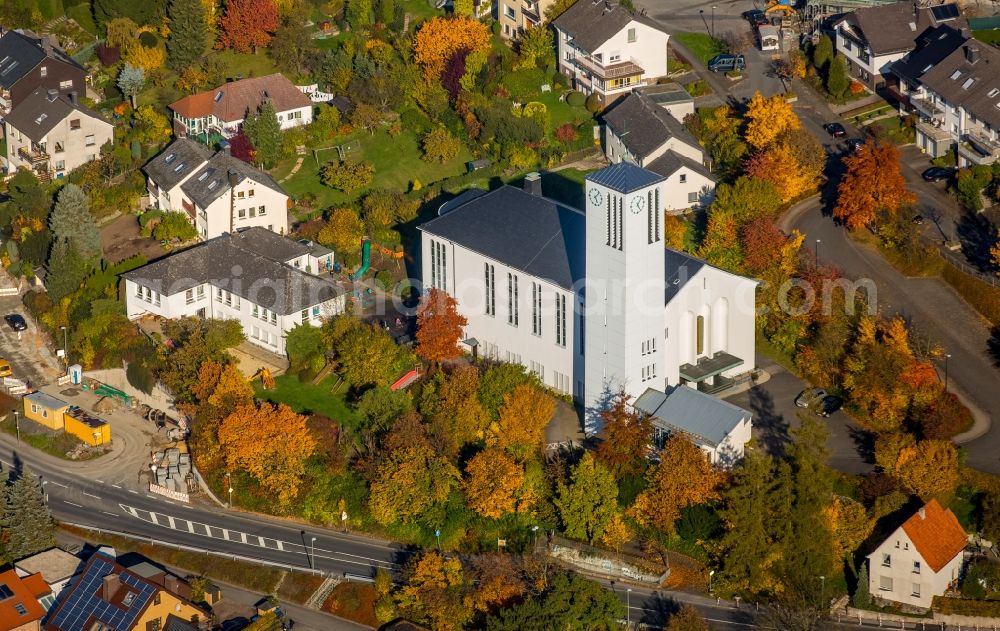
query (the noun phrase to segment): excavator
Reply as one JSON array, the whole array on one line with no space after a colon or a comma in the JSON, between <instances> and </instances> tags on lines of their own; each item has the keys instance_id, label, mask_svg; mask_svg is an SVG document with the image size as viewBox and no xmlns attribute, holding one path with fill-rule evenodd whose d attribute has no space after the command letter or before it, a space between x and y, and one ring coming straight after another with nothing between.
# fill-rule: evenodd
<instances>
[{"instance_id":1,"label":"excavator","mask_svg":"<svg viewBox=\"0 0 1000 631\"><path fill-rule=\"evenodd\" d=\"M790 17L795 14L794 0L769 0L764 10L765 14L769 17L776 15L780 15L784 17Z\"/></svg>"}]
</instances>

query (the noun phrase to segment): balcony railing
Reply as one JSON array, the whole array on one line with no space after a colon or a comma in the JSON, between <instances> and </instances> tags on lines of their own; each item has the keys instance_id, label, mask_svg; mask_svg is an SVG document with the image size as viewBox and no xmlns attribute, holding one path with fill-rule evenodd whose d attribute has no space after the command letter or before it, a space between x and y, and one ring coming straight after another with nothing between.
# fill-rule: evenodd
<instances>
[{"instance_id":1,"label":"balcony railing","mask_svg":"<svg viewBox=\"0 0 1000 631\"><path fill-rule=\"evenodd\" d=\"M944 110L942 109L932 101L926 98L912 97L910 102L916 110L929 118L943 118L945 114Z\"/></svg>"},{"instance_id":2,"label":"balcony railing","mask_svg":"<svg viewBox=\"0 0 1000 631\"><path fill-rule=\"evenodd\" d=\"M49 155L41 147L35 146L29 147L20 147L18 150L18 155L24 160L33 163L42 162L49 159Z\"/></svg>"},{"instance_id":3,"label":"balcony railing","mask_svg":"<svg viewBox=\"0 0 1000 631\"><path fill-rule=\"evenodd\" d=\"M946 128L938 126L926 121L918 121L916 125L917 129L925 136L932 139L937 142L946 142L952 139L952 135Z\"/></svg>"},{"instance_id":4,"label":"balcony railing","mask_svg":"<svg viewBox=\"0 0 1000 631\"><path fill-rule=\"evenodd\" d=\"M1000 142L993 139L984 132L977 130L970 130L965 135L965 140L968 141L975 150L981 153L986 157L996 157L1000 152Z\"/></svg>"},{"instance_id":5,"label":"balcony railing","mask_svg":"<svg viewBox=\"0 0 1000 631\"><path fill-rule=\"evenodd\" d=\"M633 61L620 61L607 64L601 64L591 58L583 57L576 57L574 61L578 67L602 79L611 79L628 76L640 75L644 72L643 68Z\"/></svg>"}]
</instances>

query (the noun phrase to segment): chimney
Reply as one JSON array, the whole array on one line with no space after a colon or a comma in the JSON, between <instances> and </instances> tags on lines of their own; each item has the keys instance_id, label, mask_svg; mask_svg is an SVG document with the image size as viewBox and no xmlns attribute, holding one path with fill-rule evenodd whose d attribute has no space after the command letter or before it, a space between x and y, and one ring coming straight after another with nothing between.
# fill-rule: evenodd
<instances>
[{"instance_id":1,"label":"chimney","mask_svg":"<svg viewBox=\"0 0 1000 631\"><path fill-rule=\"evenodd\" d=\"M975 64L980 58L981 53L979 47L973 44L967 44L965 47L965 52L966 60L971 64Z\"/></svg>"},{"instance_id":2,"label":"chimney","mask_svg":"<svg viewBox=\"0 0 1000 631\"><path fill-rule=\"evenodd\" d=\"M926 511L925 507L921 507L919 510L919 515L921 519L922 520L926 519Z\"/></svg>"},{"instance_id":3,"label":"chimney","mask_svg":"<svg viewBox=\"0 0 1000 631\"><path fill-rule=\"evenodd\" d=\"M179 581L177 577L171 574L166 574L164 578L164 582L163 587L169 592L176 595L179 591Z\"/></svg>"},{"instance_id":4,"label":"chimney","mask_svg":"<svg viewBox=\"0 0 1000 631\"><path fill-rule=\"evenodd\" d=\"M963 39L967 41L972 38L971 28L967 27L963 27L960 29L960 33Z\"/></svg>"},{"instance_id":5,"label":"chimney","mask_svg":"<svg viewBox=\"0 0 1000 631\"><path fill-rule=\"evenodd\" d=\"M72 91L68 93L68 97L70 101L73 105L77 105L78 103L78 95L76 91Z\"/></svg>"},{"instance_id":6,"label":"chimney","mask_svg":"<svg viewBox=\"0 0 1000 631\"><path fill-rule=\"evenodd\" d=\"M110 574L103 577L101 599L107 602L111 601L120 588L121 585L119 576L116 574Z\"/></svg>"},{"instance_id":7,"label":"chimney","mask_svg":"<svg viewBox=\"0 0 1000 631\"><path fill-rule=\"evenodd\" d=\"M534 196L542 197L542 185L539 172L530 172L525 176L523 185L524 191Z\"/></svg>"},{"instance_id":8,"label":"chimney","mask_svg":"<svg viewBox=\"0 0 1000 631\"><path fill-rule=\"evenodd\" d=\"M54 102L58 96L59 93L57 89L51 88L47 90L47 100L50 102Z\"/></svg>"}]
</instances>

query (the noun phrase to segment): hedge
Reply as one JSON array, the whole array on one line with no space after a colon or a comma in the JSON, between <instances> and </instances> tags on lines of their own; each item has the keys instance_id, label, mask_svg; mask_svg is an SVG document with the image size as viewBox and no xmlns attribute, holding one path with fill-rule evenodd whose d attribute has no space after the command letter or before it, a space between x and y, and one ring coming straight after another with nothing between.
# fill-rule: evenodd
<instances>
[{"instance_id":1,"label":"hedge","mask_svg":"<svg viewBox=\"0 0 1000 631\"><path fill-rule=\"evenodd\" d=\"M1000 289L986 282L982 281L959 270L950 264L945 264L942 274L943 279L965 300L978 312L995 326L1000 324Z\"/></svg>"},{"instance_id":2,"label":"hedge","mask_svg":"<svg viewBox=\"0 0 1000 631\"><path fill-rule=\"evenodd\" d=\"M990 617L1000 617L1000 601L982 600L976 600L953 598L947 598L939 596L934 596L932 608L935 611L942 614L949 614Z\"/></svg>"}]
</instances>

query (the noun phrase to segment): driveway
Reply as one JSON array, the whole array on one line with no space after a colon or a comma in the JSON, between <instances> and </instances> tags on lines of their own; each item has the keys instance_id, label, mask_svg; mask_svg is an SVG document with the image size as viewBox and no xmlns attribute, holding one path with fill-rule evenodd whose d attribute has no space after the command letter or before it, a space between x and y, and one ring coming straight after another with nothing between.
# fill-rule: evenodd
<instances>
[{"instance_id":1,"label":"driveway","mask_svg":"<svg viewBox=\"0 0 1000 631\"><path fill-rule=\"evenodd\" d=\"M38 328L25 307L19 294L9 296L0 296L0 316L15 313L23 315L28 327L26 331L15 332L6 322L0 321L0 356L9 361L15 378L28 381L35 387L52 382L64 372L61 362L47 347ZM15 283L4 271L0 271L0 287L13 287Z\"/></svg>"},{"instance_id":2,"label":"driveway","mask_svg":"<svg viewBox=\"0 0 1000 631\"><path fill-rule=\"evenodd\" d=\"M813 413L796 407L794 401L801 391L810 386L798 377L765 357L757 356L757 366L767 371L771 378L745 392L726 398L728 402L753 412L753 436L768 453L777 456L782 455L791 439L790 432L801 424L801 415ZM824 420L829 432L827 447L829 454L828 465L847 474L863 474L873 470L872 436L859 426L843 411L839 411Z\"/></svg>"},{"instance_id":3,"label":"driveway","mask_svg":"<svg viewBox=\"0 0 1000 631\"><path fill-rule=\"evenodd\" d=\"M835 141L822 130L821 123L838 120L823 100L805 86L797 87L796 92L801 96L795 107L805 127L820 139L831 157L827 171L832 183L822 197L808 200L788 211L779 223L784 231L796 229L806 235L806 246L818 249L818 257L823 263L835 265L851 278L871 280L876 289L879 308L885 316L898 314L905 318L914 330L913 338L928 344L936 344L952 356L949 362L949 383L989 427L965 444L969 454L967 461L971 466L1000 475L1000 425L996 416L1000 408L1000 390L997 386L1000 373L989 351L990 332L988 323L940 278L907 278L897 271L875 250L852 241L843 228L835 225L830 215L835 199L835 185L842 170L838 155L844 151L843 143ZM919 211L933 220L926 228L948 234L961 215L956 202L945 192L943 184L927 184L920 177L920 171L927 165L916 158L913 149L903 147L902 172L910 188L917 194ZM859 136L858 130L845 121L849 138ZM943 364L938 364L939 371L943 372Z\"/></svg>"}]
</instances>

